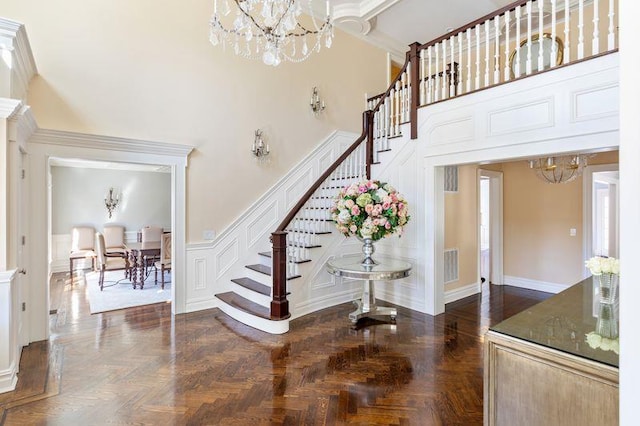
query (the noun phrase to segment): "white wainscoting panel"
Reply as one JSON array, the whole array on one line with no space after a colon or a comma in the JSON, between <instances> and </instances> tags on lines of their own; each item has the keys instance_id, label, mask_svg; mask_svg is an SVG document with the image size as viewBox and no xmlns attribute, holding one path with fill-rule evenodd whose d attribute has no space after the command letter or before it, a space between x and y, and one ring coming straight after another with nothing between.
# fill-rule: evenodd
<instances>
[{"instance_id":1,"label":"white wainscoting panel","mask_svg":"<svg viewBox=\"0 0 640 426\"><path fill-rule=\"evenodd\" d=\"M514 105L498 110L488 112L489 121L488 136L492 136L526 131L549 127L554 125L554 100L551 96L547 98L526 103Z\"/></svg>"},{"instance_id":2,"label":"white wainscoting panel","mask_svg":"<svg viewBox=\"0 0 640 426\"><path fill-rule=\"evenodd\" d=\"M608 84L604 85L574 92L573 97L571 116L573 122L616 116L619 112L619 89L617 84Z\"/></svg>"}]
</instances>

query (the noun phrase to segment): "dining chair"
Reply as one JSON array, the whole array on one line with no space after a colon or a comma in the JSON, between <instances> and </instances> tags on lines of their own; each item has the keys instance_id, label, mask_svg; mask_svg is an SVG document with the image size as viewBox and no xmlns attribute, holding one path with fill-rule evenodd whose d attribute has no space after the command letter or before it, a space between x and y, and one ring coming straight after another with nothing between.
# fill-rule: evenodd
<instances>
[{"instance_id":1,"label":"dining chair","mask_svg":"<svg viewBox=\"0 0 640 426\"><path fill-rule=\"evenodd\" d=\"M160 269L161 277L161 288L164 289L165 280L164 273L166 271L170 271L172 266L171 257L171 250L172 246L171 233L166 233L162 235L162 239L160 251L160 260L156 261L154 265L155 267L155 283L157 286L158 280L158 269Z\"/></svg>"},{"instance_id":2,"label":"dining chair","mask_svg":"<svg viewBox=\"0 0 640 426\"><path fill-rule=\"evenodd\" d=\"M124 257L126 256L125 235L125 227L120 225L105 225L103 228L103 234L105 242L106 253L109 255L114 254Z\"/></svg>"},{"instance_id":3,"label":"dining chair","mask_svg":"<svg viewBox=\"0 0 640 426\"><path fill-rule=\"evenodd\" d=\"M141 243L150 242L161 242L163 233L163 228L156 226L146 226L141 229ZM148 268L152 266L155 262L159 260L159 256L155 255L145 255L143 258L143 263L146 275L148 271Z\"/></svg>"},{"instance_id":4,"label":"dining chair","mask_svg":"<svg viewBox=\"0 0 640 426\"><path fill-rule=\"evenodd\" d=\"M71 284L73 284L73 279L74 263L79 260L87 259L91 259L92 263L92 267L95 271L96 265L96 253L94 247L95 246L94 239L94 233L95 231L93 227L85 226L80 226L72 228L72 243L69 257L70 267L70 274Z\"/></svg>"},{"instance_id":5,"label":"dining chair","mask_svg":"<svg viewBox=\"0 0 640 426\"><path fill-rule=\"evenodd\" d=\"M104 275L106 271L125 270L125 279L129 268L129 264L128 259L117 254L113 254L109 255L106 251L105 237L100 233L96 233L97 247L97 258L99 274L99 284L101 292L104 286Z\"/></svg>"}]
</instances>

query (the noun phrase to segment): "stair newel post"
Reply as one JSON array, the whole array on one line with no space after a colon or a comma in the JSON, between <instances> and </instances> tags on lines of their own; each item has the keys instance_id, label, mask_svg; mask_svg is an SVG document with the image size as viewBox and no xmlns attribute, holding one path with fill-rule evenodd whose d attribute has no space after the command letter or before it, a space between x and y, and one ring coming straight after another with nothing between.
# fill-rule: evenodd
<instances>
[{"instance_id":1,"label":"stair newel post","mask_svg":"<svg viewBox=\"0 0 640 426\"><path fill-rule=\"evenodd\" d=\"M411 80L410 84L411 88L411 96L410 113L411 139L418 139L418 125L417 121L419 102L420 99L419 94L420 81L419 83L419 64L420 66L419 57L419 53L420 43L415 42L410 45L410 50L408 53L409 57L410 75Z\"/></svg>"},{"instance_id":2,"label":"stair newel post","mask_svg":"<svg viewBox=\"0 0 640 426\"><path fill-rule=\"evenodd\" d=\"M272 247L273 267L272 271L273 287L272 291L273 293L271 304L271 315L272 319L284 319L290 317L289 308L289 303L286 297L287 291L286 287L287 277L287 232L283 231L277 231L272 233Z\"/></svg>"},{"instance_id":3,"label":"stair newel post","mask_svg":"<svg viewBox=\"0 0 640 426\"><path fill-rule=\"evenodd\" d=\"M363 129L366 136L366 175L367 179L371 179L371 165L373 162L373 142L374 138L373 131L373 120L374 114L372 110L368 110L363 113Z\"/></svg>"}]
</instances>

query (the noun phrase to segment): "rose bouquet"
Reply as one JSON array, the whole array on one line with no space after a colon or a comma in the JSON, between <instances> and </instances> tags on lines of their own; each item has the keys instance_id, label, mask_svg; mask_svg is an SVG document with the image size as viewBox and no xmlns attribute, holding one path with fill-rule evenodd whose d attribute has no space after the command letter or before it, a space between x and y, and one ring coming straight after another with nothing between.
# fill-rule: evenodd
<instances>
[{"instance_id":1,"label":"rose bouquet","mask_svg":"<svg viewBox=\"0 0 640 426\"><path fill-rule=\"evenodd\" d=\"M332 219L335 223L338 230L346 236L354 236L364 239L371 238L374 242L397 232L401 236L404 227L410 219L408 212L408 202L392 186L387 183L374 180L368 180L349 185L341 190L335 199L331 211Z\"/></svg>"}]
</instances>

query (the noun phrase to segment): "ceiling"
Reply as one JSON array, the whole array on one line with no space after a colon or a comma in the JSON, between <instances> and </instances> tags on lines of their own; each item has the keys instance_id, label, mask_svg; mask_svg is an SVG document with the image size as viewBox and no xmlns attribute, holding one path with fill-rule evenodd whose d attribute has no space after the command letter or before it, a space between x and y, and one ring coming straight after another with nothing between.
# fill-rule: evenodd
<instances>
[{"instance_id":1,"label":"ceiling","mask_svg":"<svg viewBox=\"0 0 640 426\"><path fill-rule=\"evenodd\" d=\"M100 169L126 171L156 172L163 173L171 173L171 167L169 166L147 164L125 163L117 162L97 161L69 158L60 158L52 157L50 160L50 165L57 167L85 168Z\"/></svg>"},{"instance_id":2,"label":"ceiling","mask_svg":"<svg viewBox=\"0 0 640 426\"><path fill-rule=\"evenodd\" d=\"M330 0L333 12L334 21L337 27L391 53L393 59L398 62L404 62L405 53L408 49L408 45L414 42L425 43L445 34L449 31L461 27L514 1L512 0Z\"/></svg>"}]
</instances>

